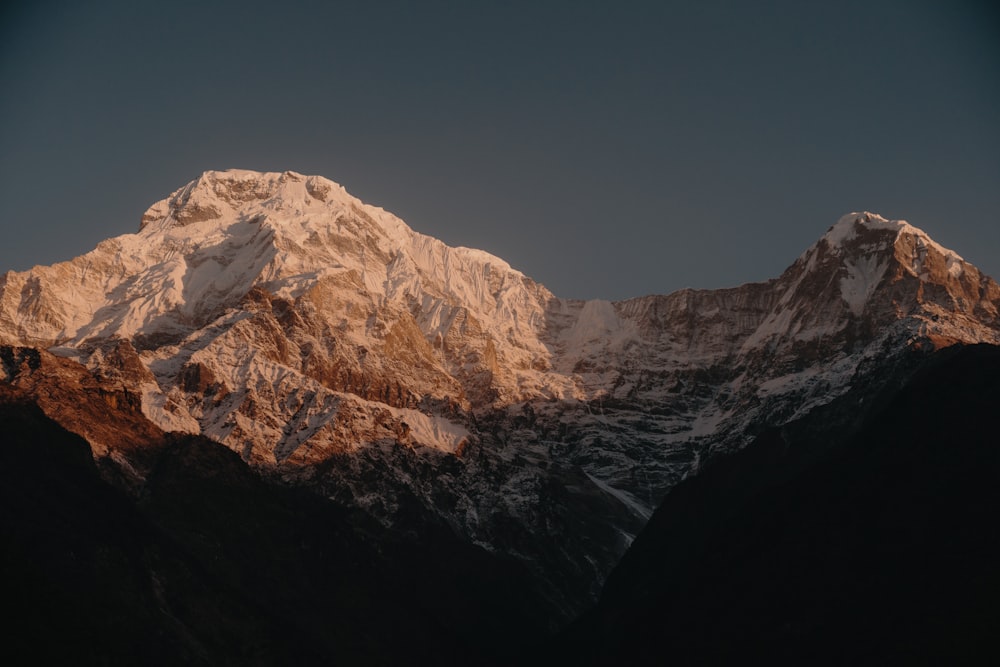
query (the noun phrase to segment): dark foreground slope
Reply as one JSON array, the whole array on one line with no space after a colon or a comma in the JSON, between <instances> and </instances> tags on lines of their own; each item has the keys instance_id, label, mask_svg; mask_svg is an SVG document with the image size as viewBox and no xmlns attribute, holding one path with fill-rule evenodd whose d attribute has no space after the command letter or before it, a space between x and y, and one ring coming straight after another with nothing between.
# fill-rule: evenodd
<instances>
[{"instance_id":1,"label":"dark foreground slope","mask_svg":"<svg viewBox=\"0 0 1000 667\"><path fill-rule=\"evenodd\" d=\"M609 580L597 610L576 624L547 659L584 664L957 664L1000 663L1000 529L996 528L1000 505L1000 349L988 346L946 349L932 356L901 388L862 403L850 395L779 430L765 432L748 448L719 462L671 492Z\"/></svg>"},{"instance_id":2,"label":"dark foreground slope","mask_svg":"<svg viewBox=\"0 0 1000 667\"><path fill-rule=\"evenodd\" d=\"M87 444L43 415L33 394L0 384L0 598L3 602L6 664L492 664L541 658L548 664L719 664L767 661L782 664L950 664L1000 658L994 631L1000 618L1000 532L995 527L1000 501L1000 438L995 411L1000 404L1000 348L973 346L910 359L879 380L880 394L861 388L789 425L763 433L749 448L717 461L672 491L607 584L599 607L546 652L524 650L542 637L546 619L523 566L497 558L424 521L419 542L316 495L265 483L230 450L202 438L158 435L156 442L141 443L147 473L141 484L125 483L95 466ZM101 399L100 419L116 420L122 401Z\"/></svg>"},{"instance_id":3,"label":"dark foreground slope","mask_svg":"<svg viewBox=\"0 0 1000 667\"><path fill-rule=\"evenodd\" d=\"M445 534L425 534L418 544L319 497L265 484L234 453L210 441L192 437L167 437L137 499L102 480L86 443L47 418L29 397L0 385L0 594L5 618L3 656L6 664L340 664L363 665L436 664L490 664L523 641L538 637L543 621L533 614L537 606L521 583L527 579L520 567Z\"/></svg>"}]
</instances>

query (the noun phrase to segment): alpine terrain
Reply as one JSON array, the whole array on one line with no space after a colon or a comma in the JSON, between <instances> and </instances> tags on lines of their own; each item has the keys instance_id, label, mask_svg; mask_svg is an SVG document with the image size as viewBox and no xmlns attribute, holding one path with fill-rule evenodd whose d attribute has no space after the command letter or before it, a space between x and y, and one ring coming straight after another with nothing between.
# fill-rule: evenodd
<instances>
[{"instance_id":1,"label":"alpine terrain","mask_svg":"<svg viewBox=\"0 0 1000 667\"><path fill-rule=\"evenodd\" d=\"M595 602L607 577L671 489L755 442L824 409L846 427L878 408L887 391L900 387L933 352L959 344L1000 345L1000 285L908 223L865 212L845 215L775 279L724 290L689 290L616 302L561 299L502 260L478 249L448 247L320 176L231 170L207 173L148 208L136 233L105 240L92 251L69 261L0 276L0 372L7 403L41 409L34 417L86 440L97 469L91 482L135 500L156 535L168 524L144 499L163 497L163 480L195 478L211 489L214 465L231 471L220 484L251 478L270 494L305 494L318 524L326 512L343 512L339 530L427 544L449 544L448 557L495 563L494 587L509 592L522 581L521 609L536 609L538 631L562 627ZM166 593L152 596L184 632L197 634ZM130 563L158 585L148 557ZM406 561L402 548L379 555L391 565ZM268 511L266 522L284 525L285 509ZM281 539L298 540L302 527L292 521ZM191 638L192 656L212 649ZM433 545L418 558L434 562ZM428 565L425 576L448 578Z\"/></svg>"}]
</instances>

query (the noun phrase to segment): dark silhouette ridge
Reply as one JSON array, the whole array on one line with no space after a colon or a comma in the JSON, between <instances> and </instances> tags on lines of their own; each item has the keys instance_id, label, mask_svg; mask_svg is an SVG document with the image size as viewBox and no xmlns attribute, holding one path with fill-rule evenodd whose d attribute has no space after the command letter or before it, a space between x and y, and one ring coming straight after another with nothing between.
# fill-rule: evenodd
<instances>
[{"instance_id":1,"label":"dark silhouette ridge","mask_svg":"<svg viewBox=\"0 0 1000 667\"><path fill-rule=\"evenodd\" d=\"M1000 435L995 412L1000 402L1000 348L980 345L946 349L931 356L901 389L887 390L865 411L850 394L782 428L765 431L748 448L720 460L703 473L678 485L668 496L609 579L597 608L564 634L548 656L582 664L986 664L1000 659L995 629L1000 618L1000 532L995 529L1000 503Z\"/></svg>"}]
</instances>

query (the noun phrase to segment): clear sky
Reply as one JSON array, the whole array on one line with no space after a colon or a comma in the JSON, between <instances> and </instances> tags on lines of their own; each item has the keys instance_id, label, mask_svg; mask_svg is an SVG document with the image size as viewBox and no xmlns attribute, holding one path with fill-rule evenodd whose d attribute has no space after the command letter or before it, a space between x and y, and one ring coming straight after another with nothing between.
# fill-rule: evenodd
<instances>
[{"instance_id":1,"label":"clear sky","mask_svg":"<svg viewBox=\"0 0 1000 667\"><path fill-rule=\"evenodd\" d=\"M144 209L208 169L292 170L331 177L361 199L396 213L418 231L497 254L562 296L617 299L690 287L716 288L776 276L844 213L863 209L906 220L1000 279L1000 21L990 2L901 0L752 2L503 1L428 2L120 1L66 2L35 0L0 9L0 271L70 259L110 236L135 232Z\"/></svg>"}]
</instances>

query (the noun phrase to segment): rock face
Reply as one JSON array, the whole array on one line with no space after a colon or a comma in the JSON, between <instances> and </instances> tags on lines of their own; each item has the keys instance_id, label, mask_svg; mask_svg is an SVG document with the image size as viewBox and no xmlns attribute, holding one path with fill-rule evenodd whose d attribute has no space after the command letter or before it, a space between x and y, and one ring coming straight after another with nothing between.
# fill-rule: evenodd
<instances>
[{"instance_id":1,"label":"rock face","mask_svg":"<svg viewBox=\"0 0 1000 667\"><path fill-rule=\"evenodd\" d=\"M346 501L397 527L443 526L467 540L529 563L559 617L566 619L588 602L667 490L719 453L740 448L764 429L793 420L853 389L877 389L886 369L903 357L960 342L1000 344L1000 286L911 225L870 214L846 215L775 280L723 290L692 290L615 302L562 300L491 254L451 247L414 231L388 212L364 204L327 179L297 173L209 172L147 210L138 233L105 240L91 252L65 263L0 276L0 343L48 350L49 365L72 359L86 367L102 391L125 397L161 430L199 434L226 445L264 475ZM89 440L97 458L118 456L136 480L144 473L104 435L82 425L75 429L52 411L51 416ZM29 382L31 373L4 361L9 381Z\"/></svg>"}]
</instances>

